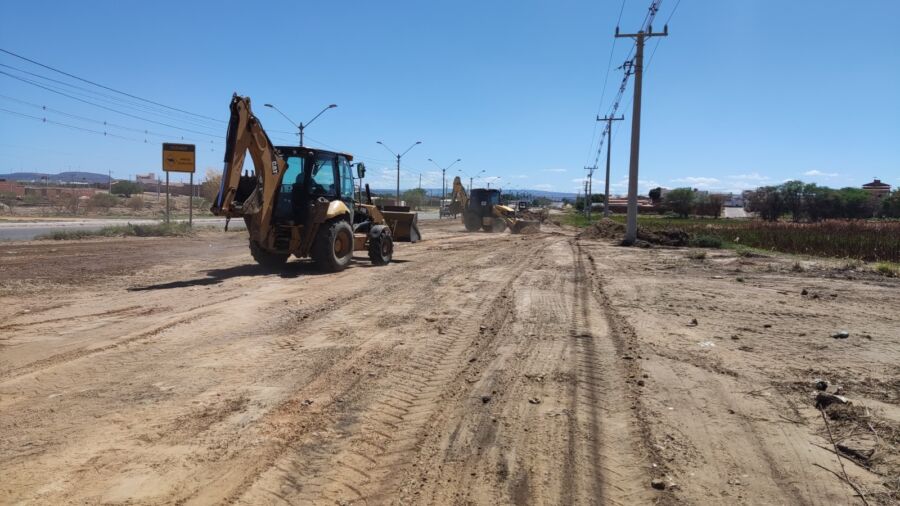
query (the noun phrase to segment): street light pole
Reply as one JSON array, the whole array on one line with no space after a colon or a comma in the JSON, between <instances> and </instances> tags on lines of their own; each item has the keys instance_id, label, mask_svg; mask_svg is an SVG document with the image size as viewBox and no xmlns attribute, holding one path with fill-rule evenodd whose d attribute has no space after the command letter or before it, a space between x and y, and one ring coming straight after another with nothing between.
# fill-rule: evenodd
<instances>
[{"instance_id":1,"label":"street light pole","mask_svg":"<svg viewBox=\"0 0 900 506\"><path fill-rule=\"evenodd\" d=\"M471 194L474 176L475 178L486 171L484 169L477 173L473 176L466 173L461 170L457 170L459 172L465 176L469 177L470 181L469 187L468 189L468 193Z\"/></svg>"},{"instance_id":2,"label":"street light pole","mask_svg":"<svg viewBox=\"0 0 900 506\"><path fill-rule=\"evenodd\" d=\"M396 193L396 204L394 205L400 206L400 172L401 158L417 145L422 143L421 141L417 141L401 154L396 153L388 147L381 141L376 142L381 145L395 156L397 161Z\"/></svg>"},{"instance_id":3,"label":"street light pole","mask_svg":"<svg viewBox=\"0 0 900 506\"><path fill-rule=\"evenodd\" d=\"M310 120L304 124L302 122L298 124L292 120L282 111L272 104L267 103L263 106L274 109L279 113L299 130L299 146L304 147L304 131L306 127L314 121L326 111L338 106L335 104L331 104L326 107Z\"/></svg>"},{"instance_id":4,"label":"street light pole","mask_svg":"<svg viewBox=\"0 0 900 506\"><path fill-rule=\"evenodd\" d=\"M446 171L452 167L452 166L461 161L461 159L459 158L445 168L441 168L433 159L429 158L428 161L430 161L442 171L442 188L441 201L439 207L439 220L440 218L440 210L443 205L443 201L446 197Z\"/></svg>"}]
</instances>

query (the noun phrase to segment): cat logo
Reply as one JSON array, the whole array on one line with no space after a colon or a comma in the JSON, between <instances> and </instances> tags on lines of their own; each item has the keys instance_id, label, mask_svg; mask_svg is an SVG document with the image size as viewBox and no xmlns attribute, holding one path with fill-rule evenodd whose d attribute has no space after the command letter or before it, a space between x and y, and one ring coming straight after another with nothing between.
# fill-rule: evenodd
<instances>
[{"instance_id":1,"label":"cat logo","mask_svg":"<svg viewBox=\"0 0 900 506\"><path fill-rule=\"evenodd\" d=\"M274 160L270 163L272 164L272 174L274 175L278 175L279 171L277 163L278 162Z\"/></svg>"}]
</instances>

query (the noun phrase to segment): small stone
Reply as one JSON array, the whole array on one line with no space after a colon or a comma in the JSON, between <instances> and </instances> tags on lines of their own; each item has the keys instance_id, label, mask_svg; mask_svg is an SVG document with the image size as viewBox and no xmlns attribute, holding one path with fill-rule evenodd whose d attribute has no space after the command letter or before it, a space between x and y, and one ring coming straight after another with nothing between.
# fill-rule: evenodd
<instances>
[{"instance_id":1,"label":"small stone","mask_svg":"<svg viewBox=\"0 0 900 506\"><path fill-rule=\"evenodd\" d=\"M641 376L644 378L649 378L649 375L645 373Z\"/></svg>"},{"instance_id":2,"label":"small stone","mask_svg":"<svg viewBox=\"0 0 900 506\"><path fill-rule=\"evenodd\" d=\"M653 479L651 482L651 486L653 489L660 490L665 490L666 486L665 482L663 480L659 479Z\"/></svg>"},{"instance_id":3,"label":"small stone","mask_svg":"<svg viewBox=\"0 0 900 506\"><path fill-rule=\"evenodd\" d=\"M731 338L733 340L738 340L741 338L737 335L732 335Z\"/></svg>"},{"instance_id":4,"label":"small stone","mask_svg":"<svg viewBox=\"0 0 900 506\"><path fill-rule=\"evenodd\" d=\"M536 405L541 403L541 400L539 398L533 397L534 398L529 398L528 402L532 404Z\"/></svg>"},{"instance_id":5,"label":"small stone","mask_svg":"<svg viewBox=\"0 0 900 506\"><path fill-rule=\"evenodd\" d=\"M491 401L491 396L485 395L481 397L482 402L486 404L487 403Z\"/></svg>"},{"instance_id":6,"label":"small stone","mask_svg":"<svg viewBox=\"0 0 900 506\"><path fill-rule=\"evenodd\" d=\"M698 320L695 318L693 318L688 325L689 326L697 326L698 324Z\"/></svg>"},{"instance_id":7,"label":"small stone","mask_svg":"<svg viewBox=\"0 0 900 506\"><path fill-rule=\"evenodd\" d=\"M849 331L843 330L832 335L831 337L837 339L845 339L849 337Z\"/></svg>"},{"instance_id":8,"label":"small stone","mask_svg":"<svg viewBox=\"0 0 900 506\"><path fill-rule=\"evenodd\" d=\"M764 324L763 327L766 328L771 328L772 326L772 324Z\"/></svg>"},{"instance_id":9,"label":"small stone","mask_svg":"<svg viewBox=\"0 0 900 506\"><path fill-rule=\"evenodd\" d=\"M804 288L801 292L801 295L804 296L808 295L808 290Z\"/></svg>"},{"instance_id":10,"label":"small stone","mask_svg":"<svg viewBox=\"0 0 900 506\"><path fill-rule=\"evenodd\" d=\"M314 401L309 399L305 399L305 400L301 402L301 406L308 406L312 404L313 404Z\"/></svg>"},{"instance_id":11,"label":"small stone","mask_svg":"<svg viewBox=\"0 0 900 506\"><path fill-rule=\"evenodd\" d=\"M816 389L816 390L823 391L827 390L827 389L829 385L827 381L819 379L815 381L814 385Z\"/></svg>"},{"instance_id":12,"label":"small stone","mask_svg":"<svg viewBox=\"0 0 900 506\"><path fill-rule=\"evenodd\" d=\"M638 380L637 383L638 386L644 386L645 384L646 383L642 380Z\"/></svg>"}]
</instances>

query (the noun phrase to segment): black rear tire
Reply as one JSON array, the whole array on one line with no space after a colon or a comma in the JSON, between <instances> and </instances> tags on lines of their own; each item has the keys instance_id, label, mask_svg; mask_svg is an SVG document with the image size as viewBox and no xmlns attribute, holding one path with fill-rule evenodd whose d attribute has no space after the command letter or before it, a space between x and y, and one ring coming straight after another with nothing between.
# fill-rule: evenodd
<instances>
[{"instance_id":1,"label":"black rear tire","mask_svg":"<svg viewBox=\"0 0 900 506\"><path fill-rule=\"evenodd\" d=\"M312 256L319 269L326 272L338 272L343 270L351 263L354 245L353 231L349 223L343 219L322 224L318 230L312 250Z\"/></svg>"},{"instance_id":2,"label":"black rear tire","mask_svg":"<svg viewBox=\"0 0 900 506\"><path fill-rule=\"evenodd\" d=\"M373 265L386 265L391 262L393 251L393 242L390 229L385 227L377 236L369 239L368 255Z\"/></svg>"},{"instance_id":3,"label":"black rear tire","mask_svg":"<svg viewBox=\"0 0 900 506\"><path fill-rule=\"evenodd\" d=\"M266 270L277 270L281 269L289 258L289 254L284 254L271 252L264 250L255 240L250 240L249 245L251 254L255 261Z\"/></svg>"},{"instance_id":4,"label":"black rear tire","mask_svg":"<svg viewBox=\"0 0 900 506\"><path fill-rule=\"evenodd\" d=\"M465 227L467 231L472 232L478 231L481 226L481 220L479 216L475 213L465 212L463 215L463 220Z\"/></svg>"}]
</instances>

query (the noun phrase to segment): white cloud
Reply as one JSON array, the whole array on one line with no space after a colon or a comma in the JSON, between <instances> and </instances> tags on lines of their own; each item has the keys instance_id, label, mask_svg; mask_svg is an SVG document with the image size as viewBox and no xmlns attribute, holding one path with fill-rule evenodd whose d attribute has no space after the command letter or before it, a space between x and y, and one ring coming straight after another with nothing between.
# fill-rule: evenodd
<instances>
[{"instance_id":1,"label":"white cloud","mask_svg":"<svg viewBox=\"0 0 900 506\"><path fill-rule=\"evenodd\" d=\"M826 177L830 178L838 176L838 173L827 173L817 170L810 170L803 173L804 176L822 177Z\"/></svg>"},{"instance_id":2,"label":"white cloud","mask_svg":"<svg viewBox=\"0 0 900 506\"><path fill-rule=\"evenodd\" d=\"M767 176L763 176L757 172L753 172L753 173L728 176L730 179L748 181L765 181L771 179Z\"/></svg>"},{"instance_id":3,"label":"white cloud","mask_svg":"<svg viewBox=\"0 0 900 506\"><path fill-rule=\"evenodd\" d=\"M567 170L563 168L553 168L549 169L543 169L544 172L552 172L559 173L566 172Z\"/></svg>"},{"instance_id":4,"label":"white cloud","mask_svg":"<svg viewBox=\"0 0 900 506\"><path fill-rule=\"evenodd\" d=\"M555 187L554 186L550 184L535 184L537 185L532 185L532 188L538 190L542 190L547 191L551 190Z\"/></svg>"},{"instance_id":5,"label":"white cloud","mask_svg":"<svg viewBox=\"0 0 900 506\"><path fill-rule=\"evenodd\" d=\"M718 178L704 177L685 177L672 180L674 182L689 183L697 185L709 185L716 184L720 182Z\"/></svg>"}]
</instances>

